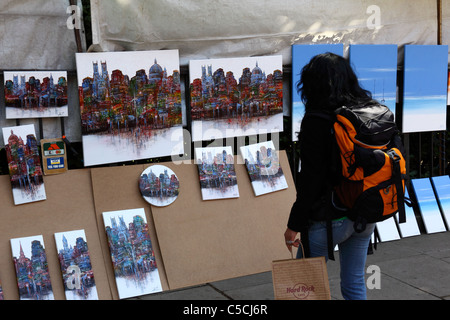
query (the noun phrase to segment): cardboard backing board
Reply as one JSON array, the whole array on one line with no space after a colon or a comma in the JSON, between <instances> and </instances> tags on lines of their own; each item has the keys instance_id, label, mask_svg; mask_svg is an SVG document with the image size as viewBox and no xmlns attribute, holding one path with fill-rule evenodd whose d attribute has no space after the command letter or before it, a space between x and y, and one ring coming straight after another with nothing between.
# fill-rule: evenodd
<instances>
[{"instance_id":1,"label":"cardboard backing board","mask_svg":"<svg viewBox=\"0 0 450 320\"><path fill-rule=\"evenodd\" d=\"M73 230L84 229L91 257L91 261L100 300L112 300L110 283L106 275L106 270L95 217L94 203L91 185L90 170L72 170L63 174L44 177L46 186L47 200L43 201L15 206L11 194L11 186L8 175L0 176L0 200L2 204L0 230L0 277L2 283L5 300L15 300L19 299L15 272L9 239L14 238L38 235L43 235L51 280L55 299L60 301L65 299L64 289L55 241L53 233Z\"/></svg>"},{"instance_id":2,"label":"cardboard backing board","mask_svg":"<svg viewBox=\"0 0 450 320\"><path fill-rule=\"evenodd\" d=\"M140 175L144 169L144 165L134 165L132 166L120 166L114 167L92 168L91 173L92 184L95 206L95 214L97 221L99 235L104 256L103 256L107 271L107 276L112 289L112 293L113 299L119 299L112 264L107 237L103 221L102 212L131 209L144 208L148 223L150 236L155 254L163 290L168 290L169 288L164 270L164 264L160 252L154 224L149 205L141 195L138 182Z\"/></svg>"},{"instance_id":3,"label":"cardboard backing board","mask_svg":"<svg viewBox=\"0 0 450 320\"><path fill-rule=\"evenodd\" d=\"M288 189L256 197L251 186L250 179L240 156L235 157L236 161L235 167L240 194L239 198L203 201L198 181L198 171L195 164L178 165L171 163L164 163L177 174L180 182L180 192L177 200L168 207L151 207L170 289L174 289L256 273L270 271L272 261L290 258L290 254L285 245L283 236L291 208L296 196L295 188L285 151L279 151L280 162L288 183Z\"/></svg>"}]
</instances>

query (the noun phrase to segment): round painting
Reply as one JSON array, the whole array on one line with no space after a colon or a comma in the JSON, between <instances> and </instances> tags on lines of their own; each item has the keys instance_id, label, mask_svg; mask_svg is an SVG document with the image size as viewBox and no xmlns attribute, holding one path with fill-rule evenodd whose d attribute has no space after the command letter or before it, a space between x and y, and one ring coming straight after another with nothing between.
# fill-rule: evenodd
<instances>
[{"instance_id":1,"label":"round painting","mask_svg":"<svg viewBox=\"0 0 450 320\"><path fill-rule=\"evenodd\" d=\"M179 181L175 173L169 168L163 165L152 165L143 171L139 180L139 188L144 199L151 204L158 207L167 206L174 202L177 198L179 191Z\"/></svg>"}]
</instances>

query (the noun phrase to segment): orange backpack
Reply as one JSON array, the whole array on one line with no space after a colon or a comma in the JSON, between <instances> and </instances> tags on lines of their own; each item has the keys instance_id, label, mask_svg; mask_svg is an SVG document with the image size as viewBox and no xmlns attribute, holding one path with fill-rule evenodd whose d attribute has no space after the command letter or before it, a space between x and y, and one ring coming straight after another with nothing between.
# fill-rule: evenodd
<instances>
[{"instance_id":1,"label":"orange backpack","mask_svg":"<svg viewBox=\"0 0 450 320\"><path fill-rule=\"evenodd\" d=\"M406 164L403 154L403 145L392 113L387 106L372 103L351 107L341 107L335 111L336 117L333 128L340 155L343 180L334 190L340 201L348 210L347 216L355 222L355 230L359 232L363 231L367 223L373 223L385 220L399 212L399 223L406 222L405 211L405 201L404 197L406 173Z\"/></svg>"}]
</instances>

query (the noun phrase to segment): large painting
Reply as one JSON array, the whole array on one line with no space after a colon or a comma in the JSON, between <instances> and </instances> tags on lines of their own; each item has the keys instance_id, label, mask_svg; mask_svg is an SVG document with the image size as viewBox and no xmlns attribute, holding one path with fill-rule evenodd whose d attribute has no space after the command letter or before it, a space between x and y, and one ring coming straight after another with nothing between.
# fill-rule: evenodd
<instances>
[{"instance_id":1,"label":"large painting","mask_svg":"<svg viewBox=\"0 0 450 320\"><path fill-rule=\"evenodd\" d=\"M191 60L189 64L192 128L192 141L200 141L278 132L283 131L283 85L282 56L271 56L199 60Z\"/></svg>"},{"instance_id":2,"label":"large painting","mask_svg":"<svg viewBox=\"0 0 450 320\"><path fill-rule=\"evenodd\" d=\"M159 274L154 251L149 233L149 228L144 209L137 209L103 212L103 216L115 277L118 293L120 299L128 298L162 291L162 287Z\"/></svg>"},{"instance_id":3,"label":"large painting","mask_svg":"<svg viewBox=\"0 0 450 320\"><path fill-rule=\"evenodd\" d=\"M235 198L239 197L239 192L236 175L233 152L231 146L226 146L224 147L216 147L196 148L196 163L198 168L202 198L204 200L224 199L229 198Z\"/></svg>"},{"instance_id":4,"label":"large painting","mask_svg":"<svg viewBox=\"0 0 450 320\"><path fill-rule=\"evenodd\" d=\"M5 99L6 119L37 118L54 117L68 117L67 72L63 71L14 71L12 72L4 72L5 89L4 87Z\"/></svg>"},{"instance_id":5,"label":"large painting","mask_svg":"<svg viewBox=\"0 0 450 320\"><path fill-rule=\"evenodd\" d=\"M24 126L6 127L2 129L12 189L13 197L15 205L18 205L47 199L43 180L43 174L40 157L39 146L35 133L34 125L22 125Z\"/></svg>"},{"instance_id":6,"label":"large painting","mask_svg":"<svg viewBox=\"0 0 450 320\"><path fill-rule=\"evenodd\" d=\"M446 130L446 123L448 67L448 46L440 45L405 45L404 78L403 125L402 132L407 133L418 132L439 131Z\"/></svg>"},{"instance_id":7,"label":"large painting","mask_svg":"<svg viewBox=\"0 0 450 320\"><path fill-rule=\"evenodd\" d=\"M88 247L84 230L76 230L72 231L55 233L55 240L63 279L65 295L67 300L98 300L98 296Z\"/></svg>"},{"instance_id":8,"label":"large painting","mask_svg":"<svg viewBox=\"0 0 450 320\"><path fill-rule=\"evenodd\" d=\"M54 298L50 277L44 243L42 235L28 237L18 238L10 240L19 293L20 300L53 300Z\"/></svg>"},{"instance_id":9,"label":"large painting","mask_svg":"<svg viewBox=\"0 0 450 320\"><path fill-rule=\"evenodd\" d=\"M77 53L76 57L83 143L84 165L87 166L166 156L183 154L183 144L178 141L182 134L182 112L178 50L160 50L154 51L87 53Z\"/></svg>"},{"instance_id":10,"label":"large painting","mask_svg":"<svg viewBox=\"0 0 450 320\"><path fill-rule=\"evenodd\" d=\"M397 69L397 45L350 45L349 50L349 56L350 62L358 78L361 87L371 92L373 98L386 106L396 115Z\"/></svg>"},{"instance_id":11,"label":"large painting","mask_svg":"<svg viewBox=\"0 0 450 320\"><path fill-rule=\"evenodd\" d=\"M287 182L279 161L278 153L274 146L273 141L268 141L241 147L241 154L244 160L246 168L247 169L255 196L258 196L281 190L288 188Z\"/></svg>"},{"instance_id":12,"label":"large painting","mask_svg":"<svg viewBox=\"0 0 450 320\"><path fill-rule=\"evenodd\" d=\"M316 44L312 45L306 44L292 45L292 141L298 141L298 137L297 137L304 114L305 108L300 96L297 91L297 84L300 80L301 72L304 66L309 63L312 57L324 53L329 52L343 56L343 44Z\"/></svg>"}]
</instances>

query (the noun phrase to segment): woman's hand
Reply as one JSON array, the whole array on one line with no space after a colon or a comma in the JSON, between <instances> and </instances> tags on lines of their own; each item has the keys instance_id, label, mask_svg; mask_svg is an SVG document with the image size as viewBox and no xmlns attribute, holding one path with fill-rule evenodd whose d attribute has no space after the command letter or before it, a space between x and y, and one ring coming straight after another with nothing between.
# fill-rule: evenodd
<instances>
[{"instance_id":1,"label":"woman's hand","mask_svg":"<svg viewBox=\"0 0 450 320\"><path fill-rule=\"evenodd\" d=\"M299 247L300 243L300 239L295 239L298 233L298 232L292 230L288 228L287 228L284 234L285 239L285 243L289 251L292 253L292 246L297 247Z\"/></svg>"}]
</instances>

